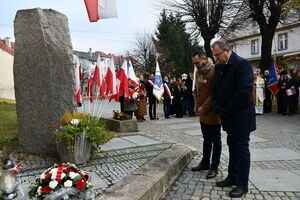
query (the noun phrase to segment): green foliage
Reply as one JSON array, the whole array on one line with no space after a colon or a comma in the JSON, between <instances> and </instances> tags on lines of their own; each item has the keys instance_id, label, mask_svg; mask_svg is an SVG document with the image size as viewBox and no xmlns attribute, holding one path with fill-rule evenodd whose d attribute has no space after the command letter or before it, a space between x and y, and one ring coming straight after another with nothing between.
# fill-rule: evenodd
<instances>
[{"instance_id":1,"label":"green foliage","mask_svg":"<svg viewBox=\"0 0 300 200\"><path fill-rule=\"evenodd\" d=\"M174 16L173 14L166 15L168 14L164 11L163 11L159 22L157 26L156 38L155 43L156 48L160 55L159 59L160 67L162 74L167 75L172 75L179 76L184 73L188 73L189 71L193 71L193 65L191 59L193 52L201 48L191 39L191 35L186 32L185 24L178 15Z\"/></svg>"},{"instance_id":2,"label":"green foliage","mask_svg":"<svg viewBox=\"0 0 300 200\"><path fill-rule=\"evenodd\" d=\"M102 151L101 150L101 145L110 141L113 137L112 133L106 131L105 127L105 123L104 119L99 119L99 118L84 114L80 113L80 114L73 112L75 113L68 113L66 112L62 117L61 121L65 124L61 126L59 130L54 133L54 135L56 138L56 142L59 143L63 140L68 142L69 146L68 148L72 149L73 147L70 145L75 138L75 136L86 134L86 136L89 140L91 142L92 148L92 152ZM72 119L79 120L78 123L72 123ZM70 120L65 120L67 118ZM74 117L78 117L79 118L74 118Z\"/></svg>"},{"instance_id":3,"label":"green foliage","mask_svg":"<svg viewBox=\"0 0 300 200\"><path fill-rule=\"evenodd\" d=\"M283 11L281 14L282 16L287 14L291 11L293 10L297 12L299 12L300 10L300 0L289 0L282 5ZM300 16L297 17L300 19Z\"/></svg>"},{"instance_id":4,"label":"green foliage","mask_svg":"<svg viewBox=\"0 0 300 200\"><path fill-rule=\"evenodd\" d=\"M2 149L5 147L9 147L13 145L17 144L18 139L17 141L18 123L16 113L16 105L2 102L1 104L0 102L0 149Z\"/></svg>"}]
</instances>

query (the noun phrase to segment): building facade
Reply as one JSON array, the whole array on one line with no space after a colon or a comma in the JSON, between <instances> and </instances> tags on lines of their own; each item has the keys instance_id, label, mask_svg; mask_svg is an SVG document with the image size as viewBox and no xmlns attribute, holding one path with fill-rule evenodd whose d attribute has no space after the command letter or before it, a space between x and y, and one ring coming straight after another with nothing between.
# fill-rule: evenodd
<instances>
[{"instance_id":1,"label":"building facade","mask_svg":"<svg viewBox=\"0 0 300 200\"><path fill-rule=\"evenodd\" d=\"M262 38L260 32L259 26L257 22L250 19L247 19L240 25L236 29L230 28L223 34L223 38L227 40L231 46L232 50L242 57L246 59L251 62L253 66L258 67L261 55L261 48ZM272 47L272 56L283 58L300 55L300 22L299 18L293 17L288 16L285 20L278 24L273 38ZM299 68L300 64L295 66ZM237 16L238 16L242 13L238 13Z\"/></svg>"},{"instance_id":2,"label":"building facade","mask_svg":"<svg viewBox=\"0 0 300 200\"><path fill-rule=\"evenodd\" d=\"M14 83L13 72L14 52L13 47L14 43L9 42L9 41L8 37L4 40L0 40L0 90L0 98L11 100L15 100Z\"/></svg>"}]
</instances>

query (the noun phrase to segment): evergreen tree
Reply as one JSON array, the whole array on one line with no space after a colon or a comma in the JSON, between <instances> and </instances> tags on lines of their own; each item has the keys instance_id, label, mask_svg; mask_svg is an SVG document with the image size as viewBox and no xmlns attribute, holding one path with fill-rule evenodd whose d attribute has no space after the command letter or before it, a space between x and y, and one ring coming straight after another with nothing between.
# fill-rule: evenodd
<instances>
[{"instance_id":1,"label":"evergreen tree","mask_svg":"<svg viewBox=\"0 0 300 200\"><path fill-rule=\"evenodd\" d=\"M168 14L164 11L161 13L161 17L157 26L157 30L155 34L156 38L154 42L156 49L159 54L159 58L160 68L163 75L172 75L179 76L184 73L188 73L189 71L193 71L193 66L191 58L193 52L200 49L196 42L191 39L191 35L186 32L185 24L178 15Z\"/></svg>"}]
</instances>

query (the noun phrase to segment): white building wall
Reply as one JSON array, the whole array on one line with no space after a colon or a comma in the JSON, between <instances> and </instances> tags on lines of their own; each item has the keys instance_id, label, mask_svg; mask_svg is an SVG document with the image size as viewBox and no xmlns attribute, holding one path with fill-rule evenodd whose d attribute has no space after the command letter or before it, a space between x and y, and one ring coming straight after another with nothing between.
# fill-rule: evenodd
<instances>
[{"instance_id":1,"label":"white building wall","mask_svg":"<svg viewBox=\"0 0 300 200\"><path fill-rule=\"evenodd\" d=\"M15 100L14 84L13 71L13 64L14 56L1 49L0 48L0 98L8 99L11 100Z\"/></svg>"},{"instance_id":2,"label":"white building wall","mask_svg":"<svg viewBox=\"0 0 300 200\"><path fill-rule=\"evenodd\" d=\"M294 27L296 28L287 29L289 30L276 31L273 39L272 51L272 55L282 55L300 51L300 27ZM236 53L242 57L248 60L260 59L261 53L261 43L262 41L261 36L255 36L257 37L252 37L247 39L235 41L230 43L232 45L236 45ZM284 50L278 50L278 35L283 33L287 33L287 35L288 41L287 39L288 48ZM251 55L251 41L256 39L260 40L259 41L259 52L260 53Z\"/></svg>"}]
</instances>

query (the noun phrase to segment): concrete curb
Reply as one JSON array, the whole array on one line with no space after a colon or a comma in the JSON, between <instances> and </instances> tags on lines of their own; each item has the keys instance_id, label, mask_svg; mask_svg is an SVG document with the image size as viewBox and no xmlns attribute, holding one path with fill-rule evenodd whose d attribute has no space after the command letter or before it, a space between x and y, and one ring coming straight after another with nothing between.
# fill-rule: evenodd
<instances>
[{"instance_id":1,"label":"concrete curb","mask_svg":"<svg viewBox=\"0 0 300 200\"><path fill-rule=\"evenodd\" d=\"M179 176L186 165L190 162L193 157L193 154L191 150L185 147L177 145L173 145L170 149L168 149L137 170L133 173L120 181L104 192L101 196L96 198L96 200L152 200L156 200L161 198L165 196L168 189L174 182Z\"/></svg>"}]
</instances>

